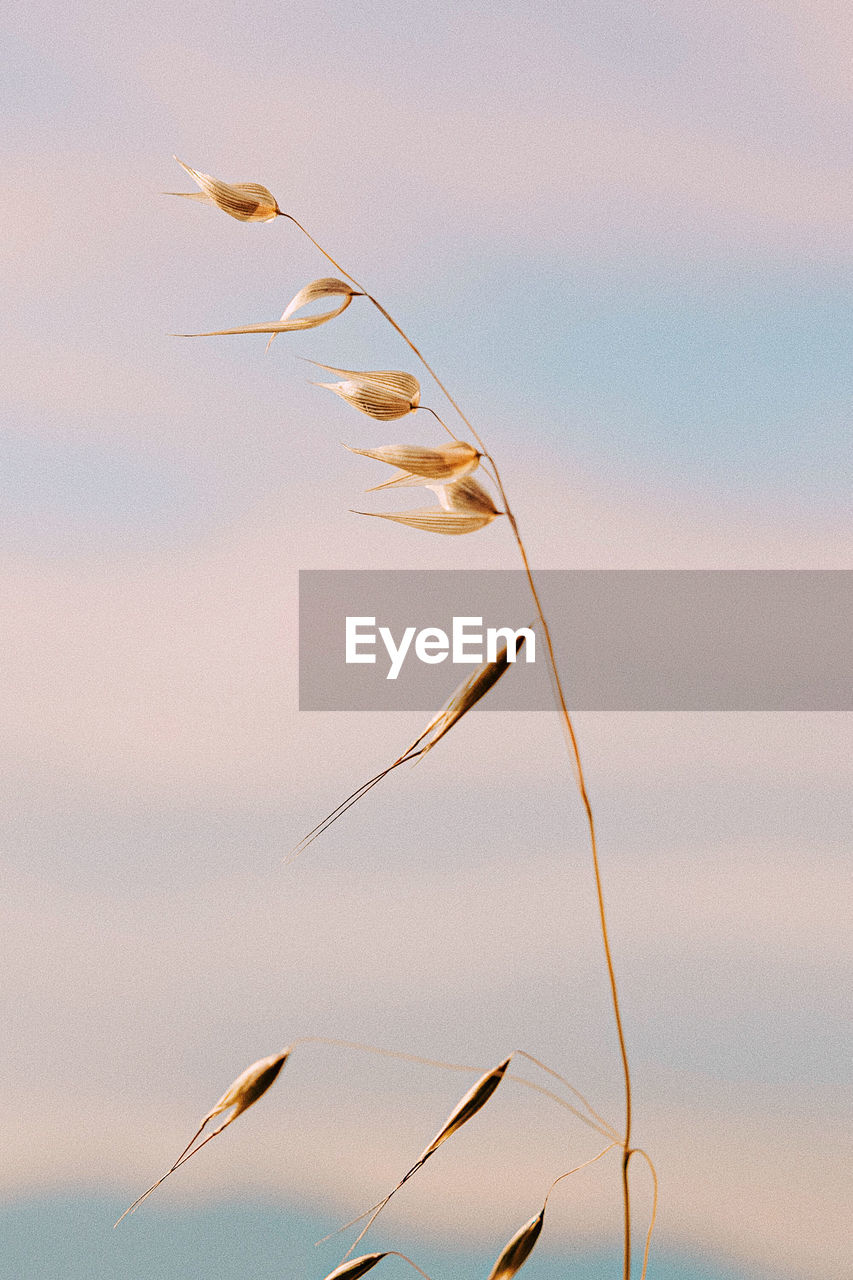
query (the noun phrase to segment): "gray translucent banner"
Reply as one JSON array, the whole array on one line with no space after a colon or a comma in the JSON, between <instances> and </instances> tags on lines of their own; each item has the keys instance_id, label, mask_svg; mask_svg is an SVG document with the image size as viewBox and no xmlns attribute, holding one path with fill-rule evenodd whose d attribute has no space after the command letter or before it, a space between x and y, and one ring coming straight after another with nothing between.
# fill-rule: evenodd
<instances>
[{"instance_id":1,"label":"gray translucent banner","mask_svg":"<svg viewBox=\"0 0 853 1280\"><path fill-rule=\"evenodd\" d=\"M536 580L552 631L570 708L577 710L643 711L850 710L853 705L850 640L853 635L853 572L847 571L541 571ZM525 575L519 571L300 571L299 704L303 711L435 710L476 669L477 661L454 662L453 632L464 630L467 640L455 654L487 657L488 629L532 627L535 616ZM535 642L525 644L516 662L480 705L485 709L543 710L553 707L543 635L535 628Z\"/></svg>"}]
</instances>

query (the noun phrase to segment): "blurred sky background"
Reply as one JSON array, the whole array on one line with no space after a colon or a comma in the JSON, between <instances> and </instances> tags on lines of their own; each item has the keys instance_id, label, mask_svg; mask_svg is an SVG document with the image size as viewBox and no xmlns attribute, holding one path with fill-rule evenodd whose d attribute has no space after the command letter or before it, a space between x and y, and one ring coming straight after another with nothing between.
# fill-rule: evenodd
<instances>
[{"instance_id":1,"label":"blurred sky background","mask_svg":"<svg viewBox=\"0 0 853 1280\"><path fill-rule=\"evenodd\" d=\"M227 180L260 181L389 306L445 376L500 460L535 563L550 568L838 568L850 565L850 8L827 0L582 0L564 4L324 3L54 4L33 0L5 24L3 428L0 438L3 678L0 688L4 1134L3 1279L323 1275L339 1260L337 1241L312 1256L309 1243L393 1185L471 1081L464 1077L313 1045L296 1052L273 1092L113 1236L116 1213L173 1160L202 1115L243 1066L299 1035L344 1037L487 1069L517 1046L546 1059L618 1121L620 1080L582 816L553 715L474 714L418 769L394 777L288 869L281 855L327 810L420 730L422 716L299 714L294 609L299 568L506 567L516 563L505 527L447 540L348 514L376 473L338 445L434 439L427 416L383 428L309 383L300 355L347 368L413 368L399 339L357 303L325 329L280 337L182 341L168 334L268 320L327 265L288 222L252 227L161 192L191 189L171 155ZM848 716L783 714L583 714L577 725L596 814L636 1095L636 1138L658 1161L663 1198L650 1280L834 1280L846 1274L844 1124L849 944L845 938L851 747ZM597 1150L595 1135L517 1085L508 1087L397 1198L365 1243L436 1262L435 1276L481 1274L555 1176ZM619 1249L618 1172L611 1156L561 1186L528 1276L614 1276ZM636 1230L649 1209L648 1182L636 1167Z\"/></svg>"}]
</instances>

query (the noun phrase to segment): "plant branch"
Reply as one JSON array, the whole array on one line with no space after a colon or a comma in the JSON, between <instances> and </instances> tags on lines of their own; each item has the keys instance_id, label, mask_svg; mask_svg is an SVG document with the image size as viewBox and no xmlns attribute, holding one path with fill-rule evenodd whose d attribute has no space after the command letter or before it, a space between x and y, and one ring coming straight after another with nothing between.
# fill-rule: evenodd
<instances>
[{"instance_id":1,"label":"plant branch","mask_svg":"<svg viewBox=\"0 0 853 1280\"><path fill-rule=\"evenodd\" d=\"M590 1114L585 1115L565 1099L535 1082L512 1072L506 1072L506 1079L516 1082L554 1101L604 1137L619 1138L613 1126L597 1113L585 1097L567 1080L545 1064L525 1051L518 1049L509 1056L522 1056L563 1084L584 1106ZM291 1042L291 1050L300 1044L312 1043L347 1048L393 1059L457 1072L476 1073L480 1068L428 1058L401 1051L392 1050L368 1044L324 1036L311 1035L297 1038Z\"/></svg>"},{"instance_id":2,"label":"plant branch","mask_svg":"<svg viewBox=\"0 0 853 1280\"><path fill-rule=\"evenodd\" d=\"M556 658L551 632L541 602L518 523L511 508L497 465L480 436L459 405L420 350L380 302L336 261L292 215L281 213L299 228L331 264L365 296L400 336L430 375L473 436L491 467L522 561L548 651L548 662L554 691L588 826L601 931L624 1080L625 1118L623 1142L622 1180L624 1215L623 1280L630 1280L631 1225L628 1171L632 1125L632 1100L630 1072L607 923L594 817L586 786L577 738L566 700Z\"/></svg>"},{"instance_id":3,"label":"plant branch","mask_svg":"<svg viewBox=\"0 0 853 1280\"><path fill-rule=\"evenodd\" d=\"M642 1148L634 1148L627 1153L628 1157L635 1154L641 1155L645 1160L649 1168L653 1182L653 1197L651 1214L645 1242L642 1269L640 1280L645 1280L649 1255L652 1234L654 1229L657 1213L659 1184L655 1166L648 1154Z\"/></svg>"}]
</instances>

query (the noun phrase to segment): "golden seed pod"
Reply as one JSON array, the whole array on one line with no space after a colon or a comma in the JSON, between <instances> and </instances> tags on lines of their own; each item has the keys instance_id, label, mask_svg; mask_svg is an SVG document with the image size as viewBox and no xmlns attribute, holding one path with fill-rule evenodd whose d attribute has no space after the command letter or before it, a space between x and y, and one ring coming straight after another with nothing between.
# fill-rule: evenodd
<instances>
[{"instance_id":1,"label":"golden seed pod","mask_svg":"<svg viewBox=\"0 0 853 1280\"><path fill-rule=\"evenodd\" d=\"M392 370L362 371L345 370L311 362L333 373L343 375L343 381L329 383L321 382L314 384L331 390L341 398L367 415L379 420L396 420L419 408L421 389L418 380L405 372Z\"/></svg>"},{"instance_id":2,"label":"golden seed pod","mask_svg":"<svg viewBox=\"0 0 853 1280\"><path fill-rule=\"evenodd\" d=\"M500 513L486 489L471 475L464 478L445 485L428 485L437 495L442 506L446 511L484 514L492 518Z\"/></svg>"},{"instance_id":3,"label":"golden seed pod","mask_svg":"<svg viewBox=\"0 0 853 1280\"><path fill-rule=\"evenodd\" d=\"M189 337L235 335L257 333L275 335L281 333L316 328L341 314L349 306L353 296L360 296L349 284L334 278L323 278L314 281L299 291L287 306L279 321L263 323L217 331L180 335ZM308 304L332 296L343 297L343 302L332 310L311 316L292 318L295 312Z\"/></svg>"},{"instance_id":4,"label":"golden seed pod","mask_svg":"<svg viewBox=\"0 0 853 1280\"><path fill-rule=\"evenodd\" d=\"M346 446L350 451L403 469L403 473L368 491L374 491L391 487L409 485L423 485L425 479L438 480L448 482L459 480L477 467L480 459L480 453L465 441L456 441L439 448L427 448L414 445L398 444L381 446L375 449L359 449Z\"/></svg>"},{"instance_id":5,"label":"golden seed pod","mask_svg":"<svg viewBox=\"0 0 853 1280\"><path fill-rule=\"evenodd\" d=\"M495 1263L487 1280L510 1280L520 1269L530 1254L538 1239L542 1229L545 1211L543 1207L539 1214L532 1218L521 1227L505 1246Z\"/></svg>"},{"instance_id":6,"label":"golden seed pod","mask_svg":"<svg viewBox=\"0 0 853 1280\"><path fill-rule=\"evenodd\" d=\"M497 509L488 493L471 475L448 484L424 484L436 493L441 504L440 508L420 508L400 513L355 513L370 515L426 531L447 535L459 535L477 531L493 521L501 512ZM396 477L397 483L404 483L404 477Z\"/></svg>"},{"instance_id":7,"label":"golden seed pod","mask_svg":"<svg viewBox=\"0 0 853 1280\"><path fill-rule=\"evenodd\" d=\"M447 512L440 509L427 507L401 513L355 512L355 514L367 515L388 520L421 530L446 535L461 535L476 531L488 524L494 519L494 515L468 515L457 512Z\"/></svg>"},{"instance_id":8,"label":"golden seed pod","mask_svg":"<svg viewBox=\"0 0 853 1280\"><path fill-rule=\"evenodd\" d=\"M267 1091L277 1078L290 1052L289 1047L278 1053L256 1061L238 1076L204 1118L196 1132L181 1154L169 1170L130 1205L116 1222L116 1226L139 1206L145 1198L173 1173L259 1099ZM209 1121L227 1111L231 1111L225 1121L202 1141L198 1146L194 1146Z\"/></svg>"},{"instance_id":9,"label":"golden seed pod","mask_svg":"<svg viewBox=\"0 0 853 1280\"><path fill-rule=\"evenodd\" d=\"M477 1113L495 1091L503 1077L511 1060L511 1054L504 1061L483 1076L463 1097L451 1113L441 1130L391 1191L379 1202L340 1229L353 1225L366 1216L368 1221L354 1241L351 1250L357 1245L392 1198L448 1138Z\"/></svg>"},{"instance_id":10,"label":"golden seed pod","mask_svg":"<svg viewBox=\"0 0 853 1280\"><path fill-rule=\"evenodd\" d=\"M431 1155L455 1132L478 1112L495 1091L503 1078L511 1060L512 1054L493 1069L482 1076L460 1101L451 1113L441 1130L419 1157L418 1165L422 1163Z\"/></svg>"},{"instance_id":11,"label":"golden seed pod","mask_svg":"<svg viewBox=\"0 0 853 1280\"><path fill-rule=\"evenodd\" d=\"M205 1118L205 1123L232 1107L236 1108L229 1120L229 1123L256 1102L274 1082L281 1070L289 1054L289 1050L285 1050L278 1054L271 1055L252 1064L236 1079Z\"/></svg>"},{"instance_id":12,"label":"golden seed pod","mask_svg":"<svg viewBox=\"0 0 853 1280\"><path fill-rule=\"evenodd\" d=\"M510 664L507 646L503 646L494 660L484 663L456 689L444 706L406 750L390 765L356 789L350 796L322 819L290 852L287 862L296 857L386 776L400 766L425 754L489 691L505 672ZM527 638L523 627L515 652L519 653ZM453 518L449 512L444 518Z\"/></svg>"},{"instance_id":13,"label":"golden seed pod","mask_svg":"<svg viewBox=\"0 0 853 1280\"><path fill-rule=\"evenodd\" d=\"M201 188L200 192L169 192L168 194L212 204L236 219L245 222L268 222L275 218L280 212L277 202L267 188L253 183L228 184L193 169L174 157L184 170Z\"/></svg>"},{"instance_id":14,"label":"golden seed pod","mask_svg":"<svg viewBox=\"0 0 853 1280\"><path fill-rule=\"evenodd\" d=\"M396 1256L406 1262L426 1280L431 1279L412 1259L396 1250L391 1250L361 1256L341 1264L324 1279L327 1280L357 1280L384 1258L391 1256Z\"/></svg>"},{"instance_id":15,"label":"golden seed pod","mask_svg":"<svg viewBox=\"0 0 853 1280\"><path fill-rule=\"evenodd\" d=\"M450 729L482 699L505 673L510 664L507 645L505 645L494 660L483 664L456 689L446 703L409 750L421 745L426 740L425 752L431 750ZM526 638L523 628L515 651L517 657L525 642Z\"/></svg>"},{"instance_id":16,"label":"golden seed pod","mask_svg":"<svg viewBox=\"0 0 853 1280\"><path fill-rule=\"evenodd\" d=\"M327 1276L324 1280L357 1280L384 1258L388 1255L388 1251L363 1255L340 1265Z\"/></svg>"}]
</instances>

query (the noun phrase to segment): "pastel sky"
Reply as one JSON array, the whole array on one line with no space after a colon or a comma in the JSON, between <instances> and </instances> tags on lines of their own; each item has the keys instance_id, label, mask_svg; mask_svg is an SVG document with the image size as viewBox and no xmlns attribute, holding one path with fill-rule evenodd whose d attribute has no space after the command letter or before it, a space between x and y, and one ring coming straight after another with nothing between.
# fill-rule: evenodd
<instances>
[{"instance_id":1,"label":"pastel sky","mask_svg":"<svg viewBox=\"0 0 853 1280\"><path fill-rule=\"evenodd\" d=\"M300 1034L346 1038L485 1069L518 1046L546 1060L617 1118L620 1083L582 815L551 715L472 715L418 769L391 779L297 862L283 869L282 855L325 810L398 753L421 718L298 713L295 593L299 568L514 568L513 543L500 521L470 538L445 540L350 514L375 472L340 447L403 438L312 386L304 357L347 368L415 368L395 334L355 302L335 324L265 344L253 337L185 341L169 335L274 319L325 262L288 222L252 227L160 193L189 189L172 155L229 181L260 181L406 324L499 457L536 565L552 568L842 568L850 566L850 12L829 0L580 0L573 4L423 3L52 5L36 0L8 20L5 148L0 497L3 1022L4 1198L61 1194L130 1199L176 1156L198 1119L242 1067ZM637 1099L637 1135L661 1168L660 1258L683 1256L771 1280L837 1280L847 1195L838 1158L847 1076L850 718L843 715L661 715L579 715L577 723L596 814ZM159 1194L169 1208L281 1199L332 1229L393 1183L466 1087L466 1077L305 1045L269 1097ZM595 1152L595 1137L521 1090L508 1090L394 1202L371 1248L496 1248L537 1208L552 1177ZM604 1161L563 1185L548 1248L618 1251L617 1166ZM412 439L433 442L425 414ZM638 1218L650 1206L638 1172Z\"/></svg>"}]
</instances>

